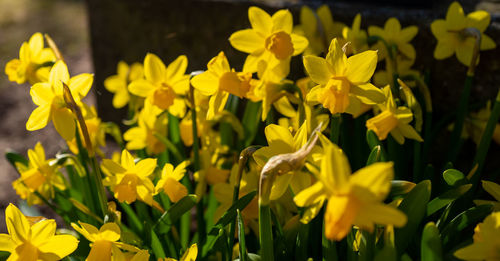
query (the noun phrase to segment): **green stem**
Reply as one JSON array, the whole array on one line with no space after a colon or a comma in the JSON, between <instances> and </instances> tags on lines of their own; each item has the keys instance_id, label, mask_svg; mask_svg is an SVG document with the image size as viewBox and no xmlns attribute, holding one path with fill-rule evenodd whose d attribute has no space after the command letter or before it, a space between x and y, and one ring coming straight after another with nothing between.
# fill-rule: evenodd
<instances>
[{"instance_id":1,"label":"green stem","mask_svg":"<svg viewBox=\"0 0 500 261\"><path fill-rule=\"evenodd\" d=\"M331 114L330 125L330 139L333 143L338 144L339 142L340 127L342 119L341 118L341 114L337 113L332 115Z\"/></svg>"},{"instance_id":2,"label":"green stem","mask_svg":"<svg viewBox=\"0 0 500 261\"><path fill-rule=\"evenodd\" d=\"M462 93L456 113L456 117L453 130L451 134L450 143L450 148L451 146L450 152L448 155L448 161L454 162L459 153L462 142L460 142L465 119L468 109L469 98L471 91L474 79L474 75L467 75Z\"/></svg>"},{"instance_id":3,"label":"green stem","mask_svg":"<svg viewBox=\"0 0 500 261\"><path fill-rule=\"evenodd\" d=\"M259 240L261 249L261 253L262 261L274 261L273 240L272 227L271 220L270 205L264 205L259 203Z\"/></svg>"}]
</instances>

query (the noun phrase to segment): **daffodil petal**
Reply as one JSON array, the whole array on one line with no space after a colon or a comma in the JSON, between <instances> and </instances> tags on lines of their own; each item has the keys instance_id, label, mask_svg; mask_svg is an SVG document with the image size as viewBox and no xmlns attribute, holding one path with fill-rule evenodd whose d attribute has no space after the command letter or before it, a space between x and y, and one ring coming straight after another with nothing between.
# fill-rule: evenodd
<instances>
[{"instance_id":1,"label":"daffodil petal","mask_svg":"<svg viewBox=\"0 0 500 261\"><path fill-rule=\"evenodd\" d=\"M440 60L448 58L454 54L455 50L455 49L450 47L449 41L438 41L438 42L434 51L434 58Z\"/></svg>"},{"instance_id":2,"label":"daffodil petal","mask_svg":"<svg viewBox=\"0 0 500 261\"><path fill-rule=\"evenodd\" d=\"M490 15L487 11L479 10L468 14L466 18L466 27L472 27L477 28L480 32L484 32L490 23L491 17L490 19Z\"/></svg>"},{"instance_id":3,"label":"daffodil petal","mask_svg":"<svg viewBox=\"0 0 500 261\"><path fill-rule=\"evenodd\" d=\"M277 142L283 142L288 145L288 148L291 148L293 146L294 142L293 138L288 129L278 125L274 124L271 124L265 127L265 135L270 146L273 146Z\"/></svg>"},{"instance_id":4,"label":"daffodil petal","mask_svg":"<svg viewBox=\"0 0 500 261\"><path fill-rule=\"evenodd\" d=\"M378 162L365 167L355 172L351 177L350 183L367 189L372 192L376 199L380 201L385 199L390 190L390 181L394 178L393 162Z\"/></svg>"},{"instance_id":5,"label":"daffodil petal","mask_svg":"<svg viewBox=\"0 0 500 261\"><path fill-rule=\"evenodd\" d=\"M203 95L210 96L214 94L218 89L219 79L217 75L214 72L208 71L203 72L203 73L196 76L191 79L191 84L192 84L194 88L198 89Z\"/></svg>"},{"instance_id":6,"label":"daffodil petal","mask_svg":"<svg viewBox=\"0 0 500 261\"><path fill-rule=\"evenodd\" d=\"M325 195L326 195L323 184L320 182L316 182L316 183L308 188L301 191L294 197L294 201L297 206L301 207L305 207L316 203L325 199Z\"/></svg>"},{"instance_id":7,"label":"daffodil petal","mask_svg":"<svg viewBox=\"0 0 500 261\"><path fill-rule=\"evenodd\" d=\"M494 40L488 36L484 34L482 34L480 46L480 50L489 50L494 49L496 48L496 44Z\"/></svg>"},{"instance_id":8,"label":"daffodil petal","mask_svg":"<svg viewBox=\"0 0 500 261\"><path fill-rule=\"evenodd\" d=\"M178 58L168 65L165 72L166 72L166 78L167 78L169 82L175 82L181 79L185 74L186 69L188 65L188 60L186 56L181 54Z\"/></svg>"},{"instance_id":9,"label":"daffodil petal","mask_svg":"<svg viewBox=\"0 0 500 261\"><path fill-rule=\"evenodd\" d=\"M318 84L322 85L326 85L331 77L333 75L332 74L329 69L329 66L324 58L319 57L310 55L306 56L304 56L303 61L304 66L311 80Z\"/></svg>"},{"instance_id":10,"label":"daffodil petal","mask_svg":"<svg viewBox=\"0 0 500 261\"><path fill-rule=\"evenodd\" d=\"M50 116L51 107L50 104L46 104L48 105L43 105L36 108L31 114L26 124L26 129L30 131L38 130L44 128L47 124L49 120Z\"/></svg>"},{"instance_id":11,"label":"daffodil petal","mask_svg":"<svg viewBox=\"0 0 500 261\"><path fill-rule=\"evenodd\" d=\"M418 31L418 27L416 26L409 26L405 28L400 31L399 36L400 41L405 42L409 42L417 35Z\"/></svg>"},{"instance_id":12,"label":"daffodil petal","mask_svg":"<svg viewBox=\"0 0 500 261\"><path fill-rule=\"evenodd\" d=\"M56 224L55 220L51 219L47 219L38 222L32 225L31 230L31 241L34 245L38 246L46 240L54 235L56 230Z\"/></svg>"},{"instance_id":13,"label":"daffodil petal","mask_svg":"<svg viewBox=\"0 0 500 261\"><path fill-rule=\"evenodd\" d=\"M76 126L75 119L72 113L69 109L65 108L53 108L51 111L51 116L54 126L57 131L65 140L69 141L73 139L75 134Z\"/></svg>"},{"instance_id":14,"label":"daffodil petal","mask_svg":"<svg viewBox=\"0 0 500 261\"><path fill-rule=\"evenodd\" d=\"M138 162L136 166L135 165L136 174L141 177L144 178L145 178L152 174L157 165L157 159L147 158Z\"/></svg>"},{"instance_id":15,"label":"daffodil petal","mask_svg":"<svg viewBox=\"0 0 500 261\"><path fill-rule=\"evenodd\" d=\"M284 174L279 176L277 176L272 185L271 192L270 197L269 195L270 200L276 200L280 198L286 191L287 190L291 180L294 176L291 174Z\"/></svg>"},{"instance_id":16,"label":"daffodil petal","mask_svg":"<svg viewBox=\"0 0 500 261\"><path fill-rule=\"evenodd\" d=\"M21 211L17 207L12 204L9 204L5 211L5 216L7 229L9 234L14 242L19 243L29 240L29 236L30 226L29 222Z\"/></svg>"},{"instance_id":17,"label":"daffodil petal","mask_svg":"<svg viewBox=\"0 0 500 261\"><path fill-rule=\"evenodd\" d=\"M449 7L446 16L446 23L448 30L460 30L466 27L466 21L465 17L464 12L461 5L457 2L453 2Z\"/></svg>"},{"instance_id":18,"label":"daffodil petal","mask_svg":"<svg viewBox=\"0 0 500 261\"><path fill-rule=\"evenodd\" d=\"M93 74L85 73L72 77L71 80L70 78L68 85L71 91L73 96L77 96L79 99L85 97L91 88L93 81Z\"/></svg>"},{"instance_id":19,"label":"daffodil petal","mask_svg":"<svg viewBox=\"0 0 500 261\"><path fill-rule=\"evenodd\" d=\"M332 73L335 75L340 76L344 75L346 69L347 63L347 58L340 45L336 37L331 42L329 48L326 58L326 61L331 65Z\"/></svg>"},{"instance_id":20,"label":"daffodil petal","mask_svg":"<svg viewBox=\"0 0 500 261\"><path fill-rule=\"evenodd\" d=\"M406 225L407 219L406 215L401 211L391 206L389 206L379 203L371 203L363 206L360 210L359 216L365 215L369 216L372 221L377 224L388 225L393 225L396 227L402 227Z\"/></svg>"},{"instance_id":21,"label":"daffodil petal","mask_svg":"<svg viewBox=\"0 0 500 261\"><path fill-rule=\"evenodd\" d=\"M307 47L309 43L307 39L307 38L304 37L296 34L291 34L291 39L293 46L294 49L293 56L297 55L303 52Z\"/></svg>"},{"instance_id":22,"label":"daffodil petal","mask_svg":"<svg viewBox=\"0 0 500 261\"><path fill-rule=\"evenodd\" d=\"M242 52L249 53L253 53L258 50L264 48L264 41L265 39L254 30L250 29L244 29L246 30L241 30L234 33L230 36L229 40L232 46L236 49Z\"/></svg>"},{"instance_id":23,"label":"daffodil petal","mask_svg":"<svg viewBox=\"0 0 500 261\"><path fill-rule=\"evenodd\" d=\"M358 54L352 56L347 59L347 64L346 75L349 81L355 84L360 84L368 82L372 76L375 70L377 62L377 51L365 51L365 52Z\"/></svg>"},{"instance_id":24,"label":"daffodil petal","mask_svg":"<svg viewBox=\"0 0 500 261\"><path fill-rule=\"evenodd\" d=\"M146 79L154 83L158 83L164 81L166 73L166 67L159 57L154 54L150 53L148 53L145 58L144 61L144 74Z\"/></svg>"},{"instance_id":25,"label":"daffodil petal","mask_svg":"<svg viewBox=\"0 0 500 261\"><path fill-rule=\"evenodd\" d=\"M57 260L62 259L70 254L76 250L79 241L72 235L54 235L48 240L42 244L38 245L38 249L41 253L40 256L42 259L47 258L44 260Z\"/></svg>"},{"instance_id":26,"label":"daffodil petal","mask_svg":"<svg viewBox=\"0 0 500 261\"><path fill-rule=\"evenodd\" d=\"M277 32L282 31L288 34L292 33L293 25L293 18L291 13L287 10L280 10L275 13L274 13L272 17L273 25L272 32Z\"/></svg>"},{"instance_id":27,"label":"daffodil petal","mask_svg":"<svg viewBox=\"0 0 500 261\"><path fill-rule=\"evenodd\" d=\"M248 9L248 15L250 23L253 29L263 36L264 37L265 37L271 33L272 28L272 24L273 22L270 15L260 8L253 6Z\"/></svg>"},{"instance_id":28,"label":"daffodil petal","mask_svg":"<svg viewBox=\"0 0 500 261\"><path fill-rule=\"evenodd\" d=\"M370 105L383 103L385 99L385 96L381 89L377 88L377 87L370 83L365 83L367 84L363 84L355 85L351 86L351 93L355 95L360 101L366 104Z\"/></svg>"},{"instance_id":29,"label":"daffodil petal","mask_svg":"<svg viewBox=\"0 0 500 261\"><path fill-rule=\"evenodd\" d=\"M39 106L51 103L54 97L54 95L51 89L51 87L50 83L44 82L39 82L41 83L37 83L31 87L30 92L30 94L32 98L34 103Z\"/></svg>"},{"instance_id":30,"label":"daffodil petal","mask_svg":"<svg viewBox=\"0 0 500 261\"><path fill-rule=\"evenodd\" d=\"M150 93L156 89L156 88L152 83L147 80L143 79L138 79L129 84L128 88L131 93L138 96L143 97L147 97Z\"/></svg>"},{"instance_id":31,"label":"daffodil petal","mask_svg":"<svg viewBox=\"0 0 500 261\"><path fill-rule=\"evenodd\" d=\"M70 76L66 65L63 61L59 60L53 66L50 71L49 80L50 83L54 86L61 86L61 82L68 83Z\"/></svg>"},{"instance_id":32,"label":"daffodil petal","mask_svg":"<svg viewBox=\"0 0 500 261\"><path fill-rule=\"evenodd\" d=\"M12 240L10 235L6 234L0 234L0 251L2 251L13 252L16 246L16 245Z\"/></svg>"}]
</instances>

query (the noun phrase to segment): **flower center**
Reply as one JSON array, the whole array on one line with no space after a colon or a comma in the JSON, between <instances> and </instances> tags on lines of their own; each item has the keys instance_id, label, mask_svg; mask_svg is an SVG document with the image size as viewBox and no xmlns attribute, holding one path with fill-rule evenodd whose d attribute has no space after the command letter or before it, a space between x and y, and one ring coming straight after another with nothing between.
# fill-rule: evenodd
<instances>
[{"instance_id":1,"label":"flower center","mask_svg":"<svg viewBox=\"0 0 500 261\"><path fill-rule=\"evenodd\" d=\"M250 73L239 73L232 71L230 72L225 72L219 79L219 90L228 92L232 94L241 98L245 96L250 89L250 85L251 75Z\"/></svg>"},{"instance_id":2,"label":"flower center","mask_svg":"<svg viewBox=\"0 0 500 261\"><path fill-rule=\"evenodd\" d=\"M350 86L350 82L344 77L332 77L328 82L324 91L323 95L318 97L318 101L322 103L324 107L329 109L332 114L345 112L350 103L349 100Z\"/></svg>"},{"instance_id":3,"label":"flower center","mask_svg":"<svg viewBox=\"0 0 500 261\"><path fill-rule=\"evenodd\" d=\"M285 59L289 57L293 54L294 50L292 42L290 35L282 31L273 34L266 39L265 44L266 49L273 53L277 59L281 60Z\"/></svg>"},{"instance_id":4,"label":"flower center","mask_svg":"<svg viewBox=\"0 0 500 261\"><path fill-rule=\"evenodd\" d=\"M386 110L384 111L378 115L370 119L366 122L366 127L370 130L374 131L380 140L385 140L389 132L393 130L397 125L398 121L394 114L390 110Z\"/></svg>"},{"instance_id":5,"label":"flower center","mask_svg":"<svg viewBox=\"0 0 500 261\"><path fill-rule=\"evenodd\" d=\"M151 99L152 104L164 110L168 109L173 103L176 96L175 92L173 90L170 86L163 83L162 83L161 87L157 88L154 92L152 96L152 101Z\"/></svg>"},{"instance_id":6,"label":"flower center","mask_svg":"<svg viewBox=\"0 0 500 261\"><path fill-rule=\"evenodd\" d=\"M138 183L138 179L137 175L129 173L130 174L125 174L121 181L115 188L115 196L120 202L124 202L131 203L135 201L137 197L137 192L136 187Z\"/></svg>"}]
</instances>

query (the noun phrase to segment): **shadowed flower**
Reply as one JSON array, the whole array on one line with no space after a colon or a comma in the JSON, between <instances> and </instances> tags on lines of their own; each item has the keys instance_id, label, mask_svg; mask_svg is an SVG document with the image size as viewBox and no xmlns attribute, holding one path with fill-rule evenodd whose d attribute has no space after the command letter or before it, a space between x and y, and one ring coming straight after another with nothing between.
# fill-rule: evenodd
<instances>
[{"instance_id":1,"label":"shadowed flower","mask_svg":"<svg viewBox=\"0 0 500 261\"><path fill-rule=\"evenodd\" d=\"M402 29L399 20L393 17L387 20L383 28L376 26L371 26L367 29L370 36L377 36L383 39L387 45L387 46L379 40L372 48L379 50L379 60L382 60L386 58L389 52L393 51L386 48L392 48L394 45L397 49L397 54L402 56L406 59L410 60L414 60L416 57L416 53L415 49L409 42L415 37L418 32L418 26L409 26Z\"/></svg>"},{"instance_id":2,"label":"shadowed flower","mask_svg":"<svg viewBox=\"0 0 500 261\"><path fill-rule=\"evenodd\" d=\"M128 104L130 99L130 96L128 88L128 84L135 80L142 78L144 74L142 65L139 63L135 63L130 66L123 61L120 61L117 66L117 74L109 77L104 81L104 85L106 89L114 94L112 102L113 107L117 108L121 108Z\"/></svg>"},{"instance_id":3,"label":"shadowed flower","mask_svg":"<svg viewBox=\"0 0 500 261\"><path fill-rule=\"evenodd\" d=\"M180 181L184 176L186 172L186 168L189 164L189 161L185 161L176 166L174 170L173 164L166 163L163 168L160 179L156 185L155 190L155 195L162 191L168 195L169 199L173 202L177 202L184 197L188 195L188 190Z\"/></svg>"},{"instance_id":4,"label":"shadowed flower","mask_svg":"<svg viewBox=\"0 0 500 261\"><path fill-rule=\"evenodd\" d=\"M474 229L473 244L467 246L456 251L455 250L454 256L460 259L467 260L482 260L491 261L500 260L500 212L494 212L485 218L483 222L478 224Z\"/></svg>"}]
</instances>

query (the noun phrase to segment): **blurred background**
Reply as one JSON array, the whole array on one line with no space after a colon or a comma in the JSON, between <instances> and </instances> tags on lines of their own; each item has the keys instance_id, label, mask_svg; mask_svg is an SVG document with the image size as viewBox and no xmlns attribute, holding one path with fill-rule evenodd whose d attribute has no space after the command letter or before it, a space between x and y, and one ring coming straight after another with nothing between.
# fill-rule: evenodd
<instances>
[{"instance_id":1,"label":"blurred background","mask_svg":"<svg viewBox=\"0 0 500 261\"><path fill-rule=\"evenodd\" d=\"M239 71L242 67L245 55L233 49L227 40L232 32L249 27L247 12L249 6L258 5L271 13L280 8L289 8L294 15L294 23L298 24L300 7L305 4L315 9L325 3L329 4L335 21L340 21L350 26L356 13L362 13L362 28L366 29L370 25L382 26L389 17L397 17L403 26L416 25L420 28L417 36L412 42L418 51L415 69L430 72L432 97L437 118L454 110L460 94L466 69L454 58L436 62L432 56L436 41L430 31L430 23L437 18L444 18L450 1L410 0L348 1L266 0L257 1L239 0L191 0L181 1L146 0L0 0L0 141L0 232L5 232L4 209L8 204L19 200L10 183L19 176L2 155L10 149L25 155L39 140L45 148L48 156L52 156L66 145L51 126L35 132L28 132L24 126L31 112L35 107L31 100L28 83L21 86L9 82L3 71L6 63L13 58L18 58L20 45L36 32L49 33L60 48L67 62L71 75L87 72L95 73L93 93L86 98L87 103L98 105L99 115L106 121L110 120L119 121L123 118L111 106L111 95L102 87L105 78L116 73L116 65L121 59L129 63L142 61L147 52L158 54L167 65L180 54L187 54L189 61L188 71L205 69L207 62L221 50L225 52L231 64ZM482 53L471 102L483 102L494 97L500 82L500 47L495 50ZM466 13L479 9L491 12L492 22L486 33L500 45L500 0L467 0L460 1ZM292 63L293 80L304 75L298 56ZM439 160L446 145L446 140L437 143L432 156ZM500 171L500 162L492 160L484 171ZM491 159L499 155L498 144L490 148ZM41 214L50 217L54 217L48 210L41 208ZM465 146L474 150L474 144L469 142ZM465 152L461 157L466 159L472 157Z\"/></svg>"}]
</instances>

